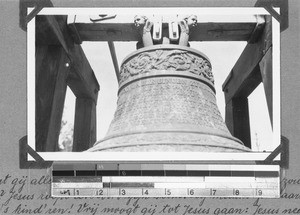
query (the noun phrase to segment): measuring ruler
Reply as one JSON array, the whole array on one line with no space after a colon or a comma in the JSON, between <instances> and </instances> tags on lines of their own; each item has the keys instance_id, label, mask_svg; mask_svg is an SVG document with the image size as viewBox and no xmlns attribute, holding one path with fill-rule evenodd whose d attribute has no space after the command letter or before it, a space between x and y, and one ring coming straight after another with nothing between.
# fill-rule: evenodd
<instances>
[{"instance_id":1,"label":"measuring ruler","mask_svg":"<svg viewBox=\"0 0 300 215\"><path fill-rule=\"evenodd\" d=\"M106 163L102 164L82 163L75 163L71 164L61 163L54 163L52 173L52 197L116 197L216 197L249 197L280 198L280 167L277 165L216 165L182 164L158 164L132 163L128 164L120 163Z\"/></svg>"}]
</instances>

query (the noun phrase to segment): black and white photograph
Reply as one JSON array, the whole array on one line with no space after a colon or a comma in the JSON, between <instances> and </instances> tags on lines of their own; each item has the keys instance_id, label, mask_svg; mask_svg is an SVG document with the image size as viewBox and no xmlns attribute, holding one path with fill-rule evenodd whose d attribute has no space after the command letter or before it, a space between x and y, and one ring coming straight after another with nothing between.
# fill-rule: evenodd
<instances>
[{"instance_id":1,"label":"black and white photograph","mask_svg":"<svg viewBox=\"0 0 300 215\"><path fill-rule=\"evenodd\" d=\"M1 135L0 214L80 214L95 215L100 214L141 215L242 214L252 215L267 214L299 214L298 200L300 195L299 156L299 103L297 96L299 89L299 16L300 2L293 0L249 0L245 1L229 0L145 1L37 0L0 1L1 76Z\"/></svg>"},{"instance_id":2,"label":"black and white photograph","mask_svg":"<svg viewBox=\"0 0 300 215\"><path fill-rule=\"evenodd\" d=\"M280 95L279 22L275 19L263 8L242 9L238 8L197 8L182 10L177 14L178 9L174 8L103 9L99 8L86 9L82 8L65 10L45 8L29 23L28 34L28 43L34 45L29 51L28 90L31 98L28 103L28 114L35 126L30 126L29 136L35 143L36 151L53 153L60 152L94 152L109 153L110 158L115 152L122 152L152 157L158 152L166 159L166 153L174 153L177 159L184 159L197 152L210 157L212 153L230 154L234 157L236 153L246 153L253 157L257 153L273 151L280 143ZM49 32L49 22L59 16L67 25L68 39L74 41L70 55L64 56L64 50L55 46L57 34ZM254 49L259 43L264 43L264 50L259 50L259 56L250 55L246 49ZM99 15L99 10L106 14ZM47 43L52 45L44 47Z\"/></svg>"}]
</instances>

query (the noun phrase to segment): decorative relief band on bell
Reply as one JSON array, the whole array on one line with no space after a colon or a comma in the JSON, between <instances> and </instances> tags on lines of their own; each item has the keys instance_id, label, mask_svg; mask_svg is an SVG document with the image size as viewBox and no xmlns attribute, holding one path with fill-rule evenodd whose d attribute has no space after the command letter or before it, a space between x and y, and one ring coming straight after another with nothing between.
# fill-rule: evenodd
<instances>
[{"instance_id":1,"label":"decorative relief band on bell","mask_svg":"<svg viewBox=\"0 0 300 215\"><path fill-rule=\"evenodd\" d=\"M190 73L208 81L212 84L214 83L214 79L212 73L211 65L209 61L206 57L202 56L202 53L195 52L195 50L186 47L179 49L168 49L169 46L157 46L159 47L151 46L155 47L146 51L141 52L137 52L133 55L126 59L122 64L120 72L120 77L119 86L128 79L142 74L158 71L175 72L185 72Z\"/></svg>"}]
</instances>

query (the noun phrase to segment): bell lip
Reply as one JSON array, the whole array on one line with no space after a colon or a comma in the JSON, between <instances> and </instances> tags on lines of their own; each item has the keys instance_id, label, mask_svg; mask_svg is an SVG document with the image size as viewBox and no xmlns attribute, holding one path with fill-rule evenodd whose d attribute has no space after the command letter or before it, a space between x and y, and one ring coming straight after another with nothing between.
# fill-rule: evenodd
<instances>
[{"instance_id":1,"label":"bell lip","mask_svg":"<svg viewBox=\"0 0 300 215\"><path fill-rule=\"evenodd\" d=\"M235 147L219 146L207 144L208 145L196 145L199 146L204 146L212 148L221 148L230 149L233 151L230 153L249 153L253 152L248 148L242 145L239 147ZM86 151L87 152L97 152L101 151L105 152L106 150L120 148L133 147L142 145L135 145L125 145L119 146L103 147L96 145ZM177 145L173 143L165 143L163 144L143 144L143 146L154 145ZM222 151L212 151L210 152L201 152L204 153L222 153ZM182 153L190 153L190 151L182 151ZM183 144L185 145L189 145L194 146L193 144ZM156 151L149 151L149 153L154 152ZM137 152L144 152L142 151L134 151ZM177 144L180 145L182 144ZM123 151L126 152L128 151Z\"/></svg>"},{"instance_id":2,"label":"bell lip","mask_svg":"<svg viewBox=\"0 0 300 215\"><path fill-rule=\"evenodd\" d=\"M119 145L102 145L100 144L106 141L110 141L111 139L120 138L123 136L127 136L140 134L142 133L136 132L126 132L128 133L123 133L119 135L113 135L98 141L89 149L87 151L93 152L101 150L116 148L123 147L129 147L136 146L141 145L139 146L146 145L176 145L176 143L167 142L163 143L139 143L134 144L130 143ZM191 143L186 143L182 145L185 145L203 146L216 147L234 149L240 150L246 152L251 152L251 149L250 149L243 144L240 140L232 136L230 136L219 134L215 134L214 132L214 136L215 136L227 139L233 141L233 145L229 146L223 145L216 145L211 143L201 144L200 145ZM151 133L172 133L176 132L177 134L177 131L150 131L152 132L147 131L149 132L144 132L141 134L146 135L151 135ZM203 132L190 132L186 131L185 133L195 134L206 135L210 136L210 134Z\"/></svg>"},{"instance_id":3,"label":"bell lip","mask_svg":"<svg viewBox=\"0 0 300 215\"><path fill-rule=\"evenodd\" d=\"M240 140L230 135L225 132L222 132L214 130L202 128L201 130L194 130L186 129L188 130L180 129L182 130L176 129L171 129L155 130L147 131L143 130L133 131L135 132L130 131L126 132L120 132L120 133L107 136L104 138L96 142L93 146L94 147L99 144L108 140L121 137L124 136L134 135L141 134L160 133L189 133L205 135L211 135L220 137L228 139L234 141L238 143L242 146L244 146L244 143Z\"/></svg>"},{"instance_id":4,"label":"bell lip","mask_svg":"<svg viewBox=\"0 0 300 215\"><path fill-rule=\"evenodd\" d=\"M211 62L210 60L205 54L200 51L196 50L196 49L185 46L178 45L172 44L161 44L159 45L154 45L141 48L131 53L124 58L121 64L122 65L129 60L134 57L134 56L146 51L157 50L163 49L166 50L171 49L169 50L177 49L192 52L197 55L204 58L209 62L211 66ZM212 69L212 66L211 67Z\"/></svg>"}]
</instances>

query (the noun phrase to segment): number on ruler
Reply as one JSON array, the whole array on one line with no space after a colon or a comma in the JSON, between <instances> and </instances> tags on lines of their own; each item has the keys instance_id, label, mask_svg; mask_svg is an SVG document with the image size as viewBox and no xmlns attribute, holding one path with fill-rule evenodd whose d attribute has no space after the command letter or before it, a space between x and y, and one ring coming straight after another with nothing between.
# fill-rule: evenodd
<instances>
[{"instance_id":1,"label":"number on ruler","mask_svg":"<svg viewBox=\"0 0 300 215\"><path fill-rule=\"evenodd\" d=\"M124 189L120 189L120 194L122 195L126 195L126 190Z\"/></svg>"},{"instance_id":2,"label":"number on ruler","mask_svg":"<svg viewBox=\"0 0 300 215\"><path fill-rule=\"evenodd\" d=\"M149 195L149 192L147 188L145 191L144 189L144 194L147 195Z\"/></svg>"},{"instance_id":3,"label":"number on ruler","mask_svg":"<svg viewBox=\"0 0 300 215\"><path fill-rule=\"evenodd\" d=\"M190 195L194 195L195 193L194 189L189 189L188 195L189 194Z\"/></svg>"},{"instance_id":4,"label":"number on ruler","mask_svg":"<svg viewBox=\"0 0 300 215\"><path fill-rule=\"evenodd\" d=\"M214 189L211 189L211 195L216 195L216 191L218 190Z\"/></svg>"},{"instance_id":5,"label":"number on ruler","mask_svg":"<svg viewBox=\"0 0 300 215\"><path fill-rule=\"evenodd\" d=\"M257 190L257 194L258 196L262 196L263 193L262 190Z\"/></svg>"},{"instance_id":6,"label":"number on ruler","mask_svg":"<svg viewBox=\"0 0 300 215\"><path fill-rule=\"evenodd\" d=\"M103 195L103 191L104 190L101 189L97 190L96 195Z\"/></svg>"},{"instance_id":7,"label":"number on ruler","mask_svg":"<svg viewBox=\"0 0 300 215\"><path fill-rule=\"evenodd\" d=\"M75 191L75 195L80 195L79 189L76 189Z\"/></svg>"},{"instance_id":8,"label":"number on ruler","mask_svg":"<svg viewBox=\"0 0 300 215\"><path fill-rule=\"evenodd\" d=\"M165 192L166 195L171 195L171 190L170 189L166 189Z\"/></svg>"},{"instance_id":9,"label":"number on ruler","mask_svg":"<svg viewBox=\"0 0 300 215\"><path fill-rule=\"evenodd\" d=\"M238 189L234 189L234 195L240 195L240 191Z\"/></svg>"}]
</instances>

